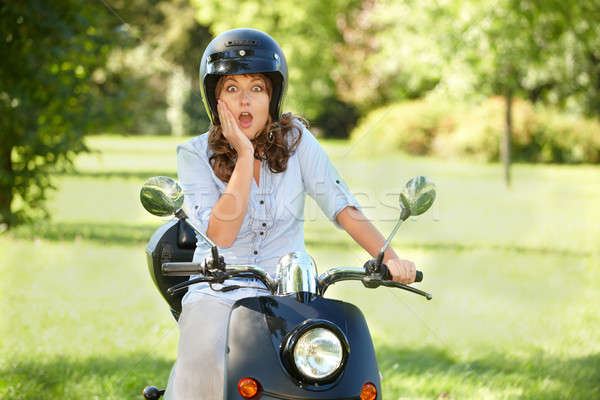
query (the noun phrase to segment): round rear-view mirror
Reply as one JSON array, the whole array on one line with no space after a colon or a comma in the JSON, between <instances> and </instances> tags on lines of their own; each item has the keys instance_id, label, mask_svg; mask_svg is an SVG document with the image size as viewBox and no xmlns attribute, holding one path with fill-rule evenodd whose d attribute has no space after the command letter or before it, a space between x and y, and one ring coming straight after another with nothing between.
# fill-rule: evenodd
<instances>
[{"instance_id":1,"label":"round rear-view mirror","mask_svg":"<svg viewBox=\"0 0 600 400\"><path fill-rule=\"evenodd\" d=\"M184 199L183 190L176 181L168 177L162 176L156 176L150 178L144 183L140 192L140 200L145 209L152 214L158 216L168 216L173 214L182 207Z\"/></svg>"},{"instance_id":2,"label":"round rear-view mirror","mask_svg":"<svg viewBox=\"0 0 600 400\"><path fill-rule=\"evenodd\" d=\"M423 176L418 176L409 180L400 196L400 205L406 218L410 216L417 216L422 214L428 210L434 202L436 195L435 184Z\"/></svg>"}]
</instances>

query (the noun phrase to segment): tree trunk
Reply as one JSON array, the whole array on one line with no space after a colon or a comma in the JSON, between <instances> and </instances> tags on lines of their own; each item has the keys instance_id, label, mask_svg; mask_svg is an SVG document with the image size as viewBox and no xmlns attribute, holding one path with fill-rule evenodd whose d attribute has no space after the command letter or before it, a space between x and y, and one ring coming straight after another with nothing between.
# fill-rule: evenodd
<instances>
[{"instance_id":1,"label":"tree trunk","mask_svg":"<svg viewBox=\"0 0 600 400\"><path fill-rule=\"evenodd\" d=\"M500 148L501 152L501 157L504 169L504 178L507 188L510 188L511 184L510 165L511 167L511 148L512 126L512 90L508 88L505 95L506 105L505 122L505 126L503 138L501 140L501 144Z\"/></svg>"},{"instance_id":2,"label":"tree trunk","mask_svg":"<svg viewBox=\"0 0 600 400\"><path fill-rule=\"evenodd\" d=\"M11 206L13 194L13 184L14 180L13 175L11 155L12 151L12 145L4 145L0 151L0 225L6 224L6 229L8 229L13 221L13 216L11 210Z\"/></svg>"}]
</instances>

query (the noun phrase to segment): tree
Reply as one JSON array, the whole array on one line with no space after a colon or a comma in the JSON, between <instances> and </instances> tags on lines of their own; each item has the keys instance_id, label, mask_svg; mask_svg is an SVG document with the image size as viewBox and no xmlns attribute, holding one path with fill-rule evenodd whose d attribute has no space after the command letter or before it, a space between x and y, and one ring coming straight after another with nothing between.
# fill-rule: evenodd
<instances>
[{"instance_id":1,"label":"tree","mask_svg":"<svg viewBox=\"0 0 600 400\"><path fill-rule=\"evenodd\" d=\"M203 50L212 37L206 27L199 24L195 18L195 11L187 0L112 0L110 6L116 17L123 21L123 27L128 36L134 41L134 45L115 49L111 55L109 65L102 73L106 77L103 87L106 94L110 94L112 102L99 101L98 108L110 106L126 118L114 118L106 122L117 121L113 126L121 132L151 134L199 132L208 126L208 119L201 100L198 78L199 64Z\"/></svg>"},{"instance_id":2,"label":"tree","mask_svg":"<svg viewBox=\"0 0 600 400\"><path fill-rule=\"evenodd\" d=\"M337 94L341 99L351 103L365 112L388 103L423 97L436 86L441 79L443 60L437 35L441 35L446 27L439 27L440 14L447 12L436 2L422 2L411 0L398 1L394 0L363 0L361 6L339 17L336 21L343 40L334 47L336 63L333 75Z\"/></svg>"},{"instance_id":3,"label":"tree","mask_svg":"<svg viewBox=\"0 0 600 400\"><path fill-rule=\"evenodd\" d=\"M501 145L507 182L509 181L512 120L512 99L516 96L526 97L533 101L549 103L579 113L600 117L600 2L589 0L567 2L552 0L509 0L489 1L453 0L441 2L421 2L413 0L363 0L361 7L337 21L344 40L336 48L337 67L334 78L338 95L365 111L383 104L426 96L436 96L446 101L479 101L492 95L502 95L506 100L505 133Z\"/></svg>"},{"instance_id":4,"label":"tree","mask_svg":"<svg viewBox=\"0 0 600 400\"><path fill-rule=\"evenodd\" d=\"M31 0L27 2L3 2L0 8L0 31L2 35L0 79L0 136L2 145L0 159L0 224L7 227L31 217L48 215L43 205L48 187L52 188L51 173L70 167L75 154L86 150L83 137L87 130L95 127L99 121L90 114L92 84L91 77L97 68L104 65L113 44L118 42L118 21L107 15L104 6L79 2L75 0L59 0L51 2Z\"/></svg>"},{"instance_id":5,"label":"tree","mask_svg":"<svg viewBox=\"0 0 600 400\"><path fill-rule=\"evenodd\" d=\"M454 58L469 65L476 78L476 85L485 92L504 96L506 105L504 137L500 146L506 185L510 186L510 177L512 122L511 110L513 97L517 95L526 96L544 91L562 90L578 80L576 69L569 66L573 59L565 56L578 57L572 53L580 51L569 42L574 37L582 43L584 48L600 55L597 37L593 34L598 32L597 24L598 10L593 1L565 2L553 0L505 0L497 2L493 7L479 3L460 1L455 3L455 18L458 28L450 37L454 43L451 47Z\"/></svg>"}]
</instances>

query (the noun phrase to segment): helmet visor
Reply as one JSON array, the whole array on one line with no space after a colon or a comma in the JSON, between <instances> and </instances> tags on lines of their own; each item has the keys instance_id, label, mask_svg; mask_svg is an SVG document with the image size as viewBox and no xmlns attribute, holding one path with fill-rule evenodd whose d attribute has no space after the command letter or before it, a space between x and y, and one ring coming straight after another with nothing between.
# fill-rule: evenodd
<instances>
[{"instance_id":1,"label":"helmet visor","mask_svg":"<svg viewBox=\"0 0 600 400\"><path fill-rule=\"evenodd\" d=\"M207 74L220 75L249 74L254 73L272 72L280 70L280 60L278 55L274 53L256 49L244 49L240 50L230 50L210 55L207 60L207 66L206 70Z\"/></svg>"}]
</instances>

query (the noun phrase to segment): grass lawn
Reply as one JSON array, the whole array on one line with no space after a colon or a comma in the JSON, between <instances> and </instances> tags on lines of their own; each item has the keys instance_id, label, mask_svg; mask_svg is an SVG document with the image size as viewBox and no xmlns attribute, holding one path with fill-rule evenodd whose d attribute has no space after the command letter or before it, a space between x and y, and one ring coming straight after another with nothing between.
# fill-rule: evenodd
<instances>
[{"instance_id":1,"label":"grass lawn","mask_svg":"<svg viewBox=\"0 0 600 400\"><path fill-rule=\"evenodd\" d=\"M395 155L376 160L358 158L346 142L325 142L325 146L369 217L384 233L390 230L397 215L397 193L410 177L421 174L429 177L438 185L438 201L429 213L405 223L392 243L402 255L415 261L426 274L421 287L435 295L432 301L393 289L365 290L360 284L345 283L334 286L327 295L357 304L367 316L383 377L383 395L387 399L600 399L600 167L515 165L512 190L504 189L500 166ZM82 156L77 160L78 173L56 177L58 188L50 202L53 221L20 227L0 237L0 313L0 399L141 399L141 389L148 384L165 385L176 352L177 328L163 301L153 287L145 266L144 242L163 221L146 213L139 204L139 186L151 175L176 175L175 145L183 140L176 138L90 137L90 145L99 152ZM334 228L309 200L306 212L306 242L321 271L333 265L362 265L367 257L344 233Z\"/></svg>"}]
</instances>

